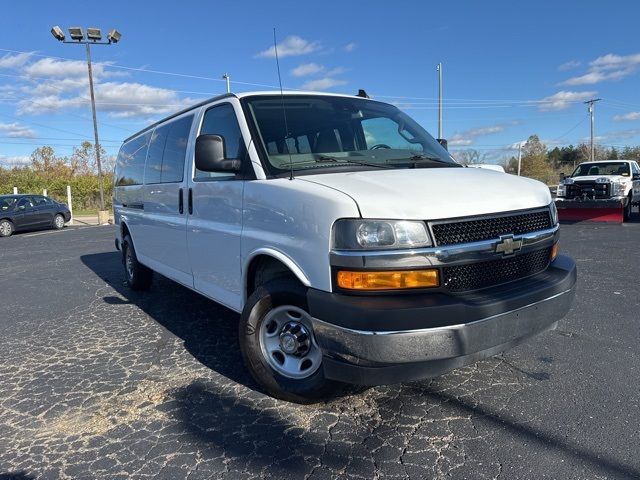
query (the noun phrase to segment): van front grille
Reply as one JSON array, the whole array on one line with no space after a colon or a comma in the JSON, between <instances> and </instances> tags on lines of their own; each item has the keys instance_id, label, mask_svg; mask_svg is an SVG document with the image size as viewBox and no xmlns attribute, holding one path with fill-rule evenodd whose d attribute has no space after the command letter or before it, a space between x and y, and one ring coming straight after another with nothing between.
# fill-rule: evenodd
<instances>
[{"instance_id":1,"label":"van front grille","mask_svg":"<svg viewBox=\"0 0 640 480\"><path fill-rule=\"evenodd\" d=\"M550 262L551 247L539 250L501 259L470 264L447 267L443 268L442 275L444 287L453 292L476 290L514 281L541 272L547 268Z\"/></svg>"},{"instance_id":2,"label":"van front grille","mask_svg":"<svg viewBox=\"0 0 640 480\"><path fill-rule=\"evenodd\" d=\"M507 214L499 216L476 217L467 220L463 219L449 222L435 222L431 224L436 246L451 245L497 239L501 236L509 234L518 235L548 229L552 227L549 209L514 214Z\"/></svg>"}]
</instances>

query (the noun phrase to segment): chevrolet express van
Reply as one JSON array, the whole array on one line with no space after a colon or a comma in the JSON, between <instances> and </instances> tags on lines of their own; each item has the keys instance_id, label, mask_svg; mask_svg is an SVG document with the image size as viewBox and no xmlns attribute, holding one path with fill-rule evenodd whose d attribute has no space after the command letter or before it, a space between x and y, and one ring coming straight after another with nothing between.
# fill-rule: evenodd
<instances>
[{"instance_id":1,"label":"chevrolet express van","mask_svg":"<svg viewBox=\"0 0 640 480\"><path fill-rule=\"evenodd\" d=\"M415 380L434 376L503 351L536 334L552 328L567 314L574 296L577 269L571 259L558 253L559 224L549 189L537 181L483 169L463 168L418 124L395 106L357 96L294 92L226 94L190 107L146 128L125 141L116 160L114 204L117 248L122 250L127 282L132 289L149 289L155 271L239 313L239 349L252 376L271 396L303 403L326 395L339 381L369 385Z\"/></svg>"}]
</instances>

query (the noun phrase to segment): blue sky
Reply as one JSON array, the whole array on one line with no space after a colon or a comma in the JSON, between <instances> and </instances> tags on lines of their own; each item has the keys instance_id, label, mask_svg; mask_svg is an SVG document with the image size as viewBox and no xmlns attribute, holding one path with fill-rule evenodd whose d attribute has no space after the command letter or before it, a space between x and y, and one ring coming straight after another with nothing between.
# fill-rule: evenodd
<instances>
[{"instance_id":1,"label":"blue sky","mask_svg":"<svg viewBox=\"0 0 640 480\"><path fill-rule=\"evenodd\" d=\"M549 145L576 144L588 138L589 124L585 100L594 96L604 99L596 106L596 136L601 145L640 145L640 48L637 31L640 6L637 2L558 1L358 2L336 1L228 2L182 1L126 2L113 0L106 2L15 2L4 12L0 37L0 164L21 163L38 145L51 144L61 156L70 154L74 145L93 138L83 47L58 43L49 32L52 25L116 28L124 35L120 43L109 47L95 46L92 51L96 76L99 126L102 143L110 155L116 153L122 139L153 121L188 104L225 91L222 73L229 72L233 91L262 90L278 85L275 63L271 50L273 26L277 31L284 88L354 93L362 87L373 97L397 104L435 135L437 131L437 62L444 63L444 136L449 139L452 150L474 148L496 159L511 153L509 146L536 133Z\"/></svg>"}]
</instances>

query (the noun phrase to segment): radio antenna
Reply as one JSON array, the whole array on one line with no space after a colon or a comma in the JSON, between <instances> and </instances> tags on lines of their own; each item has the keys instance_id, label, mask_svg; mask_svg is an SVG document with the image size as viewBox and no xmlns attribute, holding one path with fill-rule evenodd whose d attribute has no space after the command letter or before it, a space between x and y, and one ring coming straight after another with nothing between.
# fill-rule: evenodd
<instances>
[{"instance_id":1,"label":"radio antenna","mask_svg":"<svg viewBox=\"0 0 640 480\"><path fill-rule=\"evenodd\" d=\"M286 149L289 156L290 166L290 176L289 180L293 180L293 163L291 153L287 141L289 137L289 132L284 97L281 76L277 46L276 33L276 29L274 26L273 30L273 34L274 48L277 68L281 100L282 109L285 129L284 146Z\"/></svg>"}]
</instances>

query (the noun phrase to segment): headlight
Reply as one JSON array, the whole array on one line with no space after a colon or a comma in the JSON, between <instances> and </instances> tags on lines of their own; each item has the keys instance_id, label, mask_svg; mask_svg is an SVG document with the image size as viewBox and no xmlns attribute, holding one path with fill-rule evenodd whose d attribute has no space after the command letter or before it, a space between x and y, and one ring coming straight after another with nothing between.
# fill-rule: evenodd
<instances>
[{"instance_id":1,"label":"headlight","mask_svg":"<svg viewBox=\"0 0 640 480\"><path fill-rule=\"evenodd\" d=\"M562 181L563 184L567 185L569 184L573 184L575 182L573 178L568 177L563 180Z\"/></svg>"},{"instance_id":2,"label":"headlight","mask_svg":"<svg viewBox=\"0 0 640 480\"><path fill-rule=\"evenodd\" d=\"M552 222L552 226L558 225L559 221L558 212L555 202L551 202L551 204L549 205Z\"/></svg>"},{"instance_id":3,"label":"headlight","mask_svg":"<svg viewBox=\"0 0 640 480\"><path fill-rule=\"evenodd\" d=\"M598 177L595 182L599 184L609 183L609 179L605 177Z\"/></svg>"},{"instance_id":4,"label":"headlight","mask_svg":"<svg viewBox=\"0 0 640 480\"><path fill-rule=\"evenodd\" d=\"M613 195L616 196L624 196L627 185L627 182L623 181L621 182L617 182L613 183Z\"/></svg>"},{"instance_id":5,"label":"headlight","mask_svg":"<svg viewBox=\"0 0 640 480\"><path fill-rule=\"evenodd\" d=\"M566 186L562 183L558 185L556 192L556 196L561 197L567 196L566 195Z\"/></svg>"},{"instance_id":6,"label":"headlight","mask_svg":"<svg viewBox=\"0 0 640 480\"><path fill-rule=\"evenodd\" d=\"M388 248L392 249L424 247L432 245L425 223L420 221L349 219L337 220L334 226L334 248L340 250L359 250Z\"/></svg>"}]
</instances>

